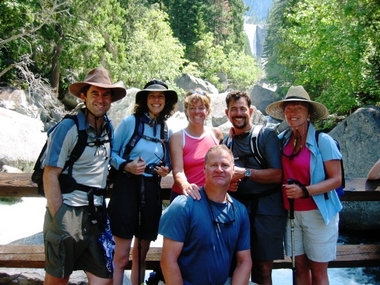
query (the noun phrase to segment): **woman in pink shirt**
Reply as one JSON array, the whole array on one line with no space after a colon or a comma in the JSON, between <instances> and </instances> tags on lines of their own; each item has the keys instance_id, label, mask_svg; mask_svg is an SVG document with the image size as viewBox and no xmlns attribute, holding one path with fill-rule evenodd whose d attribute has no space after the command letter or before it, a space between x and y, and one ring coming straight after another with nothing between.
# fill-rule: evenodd
<instances>
[{"instance_id":1,"label":"woman in pink shirt","mask_svg":"<svg viewBox=\"0 0 380 285\"><path fill-rule=\"evenodd\" d=\"M171 195L171 201L177 196L183 194L187 196L189 195L195 199L201 199L199 191L200 186L203 186L205 179L203 171L205 155L208 150L213 146L217 145L223 138L222 132L217 128L205 126L205 120L211 112L211 100L208 94L202 90L196 89L187 93L184 102L185 114L188 120L188 127L173 134L170 139L170 153L174 182Z\"/></svg>"}]
</instances>

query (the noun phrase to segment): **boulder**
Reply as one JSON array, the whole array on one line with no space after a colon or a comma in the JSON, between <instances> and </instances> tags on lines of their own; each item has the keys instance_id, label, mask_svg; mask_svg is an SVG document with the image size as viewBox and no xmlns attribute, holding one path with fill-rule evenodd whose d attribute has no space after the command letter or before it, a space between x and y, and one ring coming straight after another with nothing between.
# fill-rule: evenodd
<instances>
[{"instance_id":1,"label":"boulder","mask_svg":"<svg viewBox=\"0 0 380 285\"><path fill-rule=\"evenodd\" d=\"M280 100L280 98L278 94L271 89L260 84L255 84L252 89L250 93L251 100L253 105L255 106L265 114L263 115L267 115L265 112L266 107L271 103Z\"/></svg>"},{"instance_id":2,"label":"boulder","mask_svg":"<svg viewBox=\"0 0 380 285\"><path fill-rule=\"evenodd\" d=\"M211 94L217 94L219 93L216 87L210 83L199 78L194 77L193 75L187 74L183 74L183 75L175 80L176 85L186 91L198 88L202 89Z\"/></svg>"},{"instance_id":3,"label":"boulder","mask_svg":"<svg viewBox=\"0 0 380 285\"><path fill-rule=\"evenodd\" d=\"M44 126L41 120L32 118L13 111L2 108L0 108L0 156L0 162L1 166L6 165L19 169L25 172L31 172L31 171L43 145L46 140L46 133L43 132Z\"/></svg>"},{"instance_id":4,"label":"boulder","mask_svg":"<svg viewBox=\"0 0 380 285\"><path fill-rule=\"evenodd\" d=\"M368 172L376 161L380 158L379 146L380 138L380 107L374 106L367 106L369 107L359 109L336 126L329 134L339 142L344 162L345 177L366 177Z\"/></svg>"}]
</instances>

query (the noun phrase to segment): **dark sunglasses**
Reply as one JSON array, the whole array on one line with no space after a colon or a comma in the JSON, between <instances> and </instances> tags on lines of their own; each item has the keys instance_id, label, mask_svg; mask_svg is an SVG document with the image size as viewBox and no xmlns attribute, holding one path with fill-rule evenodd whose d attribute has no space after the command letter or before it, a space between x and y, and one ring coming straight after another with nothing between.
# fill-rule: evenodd
<instances>
[{"instance_id":1,"label":"dark sunglasses","mask_svg":"<svg viewBox=\"0 0 380 285\"><path fill-rule=\"evenodd\" d=\"M236 218L235 208L234 203L229 200L227 200L227 208L226 213L222 212L224 213L220 212L217 216L215 216L212 204L211 203L207 197L209 207L211 214L212 218L212 222L216 225L220 225L225 226L231 225L235 222ZM232 217L230 213L232 207Z\"/></svg>"},{"instance_id":2,"label":"dark sunglasses","mask_svg":"<svg viewBox=\"0 0 380 285\"><path fill-rule=\"evenodd\" d=\"M188 94L189 94L188 96L192 95L197 94L204 96L206 96L206 93L204 91L200 90L190 90Z\"/></svg>"}]
</instances>

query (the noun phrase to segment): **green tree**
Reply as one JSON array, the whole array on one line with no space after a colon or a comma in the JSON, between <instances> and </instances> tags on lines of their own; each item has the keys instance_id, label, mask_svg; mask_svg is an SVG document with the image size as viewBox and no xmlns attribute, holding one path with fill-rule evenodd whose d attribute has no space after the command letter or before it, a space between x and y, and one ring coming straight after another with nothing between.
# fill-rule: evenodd
<instances>
[{"instance_id":1,"label":"green tree","mask_svg":"<svg viewBox=\"0 0 380 285\"><path fill-rule=\"evenodd\" d=\"M157 78L172 82L176 77L180 75L183 66L185 62L184 55L184 47L173 35L170 27L167 22L167 14L157 9L146 9L140 16L140 21L135 23L133 29L133 34L130 38L126 39L127 45L125 52L126 56L126 60L123 71L121 72L124 82L130 86L143 86L149 80L153 78Z\"/></svg>"},{"instance_id":2,"label":"green tree","mask_svg":"<svg viewBox=\"0 0 380 285\"><path fill-rule=\"evenodd\" d=\"M287 86L291 84L304 85L311 95L327 106L331 112L345 114L359 107L379 100L379 58L378 54L379 42L376 32L379 27L379 11L380 5L370 0L349 0L345 1L329 0L301 0L288 2L276 1L270 20L270 26L265 48L267 59L266 72L269 80L282 86Z\"/></svg>"}]
</instances>

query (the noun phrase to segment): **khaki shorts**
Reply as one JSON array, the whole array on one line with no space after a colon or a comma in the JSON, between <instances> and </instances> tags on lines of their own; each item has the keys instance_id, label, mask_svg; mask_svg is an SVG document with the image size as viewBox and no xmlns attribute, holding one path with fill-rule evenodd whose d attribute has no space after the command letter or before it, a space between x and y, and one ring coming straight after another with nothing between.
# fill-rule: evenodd
<instances>
[{"instance_id":1,"label":"khaki shorts","mask_svg":"<svg viewBox=\"0 0 380 285\"><path fill-rule=\"evenodd\" d=\"M328 262L336 258L336 253L338 234L339 214L332 218L328 225L325 224L319 210L312 210L308 211L295 211L294 230L294 238L295 256L305 254L311 260L317 262ZM290 221L288 220L285 240L286 248L286 255L292 256L291 241Z\"/></svg>"},{"instance_id":2,"label":"khaki shorts","mask_svg":"<svg viewBox=\"0 0 380 285\"><path fill-rule=\"evenodd\" d=\"M45 271L52 276L59 278L64 278L69 276L75 270L83 270L101 278L112 278L112 274L107 270L105 261L103 248L98 241L99 233L99 226L92 224L89 218L88 207L74 207L63 204L53 218L52 218L48 209L46 210L43 230L45 249Z\"/></svg>"}]
</instances>

